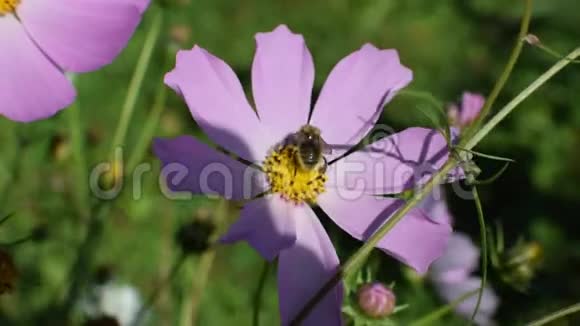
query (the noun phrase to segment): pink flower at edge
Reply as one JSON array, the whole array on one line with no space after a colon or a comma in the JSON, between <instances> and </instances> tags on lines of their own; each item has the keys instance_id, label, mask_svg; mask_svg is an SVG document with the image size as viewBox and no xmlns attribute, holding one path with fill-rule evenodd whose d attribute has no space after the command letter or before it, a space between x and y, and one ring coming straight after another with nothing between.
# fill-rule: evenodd
<instances>
[{"instance_id":1,"label":"pink flower at edge","mask_svg":"<svg viewBox=\"0 0 580 326\"><path fill-rule=\"evenodd\" d=\"M28 122L49 117L72 103L76 95L75 89L63 72L81 73L95 70L110 63L122 50L132 35L141 18L141 14L149 4L149 0L62 0L56 1L34 0L19 0L14 13L0 14L0 76L0 114L14 121Z\"/></svg>"},{"instance_id":2,"label":"pink flower at edge","mask_svg":"<svg viewBox=\"0 0 580 326\"><path fill-rule=\"evenodd\" d=\"M449 106L448 111L448 115L451 125L460 129L470 124L477 118L483 107L485 103L485 98L481 94L468 92L464 92L462 96L461 102L459 106L455 104Z\"/></svg>"},{"instance_id":3,"label":"pink flower at edge","mask_svg":"<svg viewBox=\"0 0 580 326\"><path fill-rule=\"evenodd\" d=\"M400 64L396 50L380 50L368 43L339 62L329 75L309 118L314 77L313 60L302 36L292 33L284 24L273 31L256 35L257 48L252 67L252 89L257 111L252 109L234 72L226 63L198 46L178 53L175 69L166 75L165 82L184 98L195 121L216 144L248 161L260 165L274 147L306 123L320 128L323 139L330 144L339 144L328 159L340 158L327 167L326 191L318 196L316 202L334 222L353 237L365 242L404 202L376 195L401 192L425 181L429 174L443 165L449 155L444 137L435 131L422 128L411 128L376 141L357 152L341 158L349 147L359 142L375 126L384 105L413 78L411 71ZM245 240L266 259L271 260L278 256L278 283L282 324L289 324L304 304L338 269L339 261L333 246L321 223L308 205L288 202L275 193L252 200L243 207L240 217L220 240L225 244ZM162 172L171 191L198 194L220 194L230 200L248 199L269 189L263 177L253 184L252 192L247 194L247 175L263 175L261 170L245 164L215 150L193 137L183 136L172 139L156 139L152 147L164 166ZM377 245L380 249L423 273L441 253L452 230L448 224L434 222L425 216L421 209L414 209ZM303 325L341 325L342 287L340 283L317 306L305 321Z\"/></svg>"},{"instance_id":4,"label":"pink flower at edge","mask_svg":"<svg viewBox=\"0 0 580 326\"><path fill-rule=\"evenodd\" d=\"M428 275L438 295L446 302L452 302L463 295L480 287L482 278L472 275L478 267L480 259L480 250L467 235L460 232L454 232L451 236L443 255L437 259L431 264ZM439 186L434 189L433 193L423 200L420 206L432 220L453 224L453 218L445 200L443 188ZM494 324L492 319L499 304L499 299L492 288L488 284L484 289L479 311L475 318L477 325L485 326ZM465 318L471 318L477 302L477 295L473 295L454 308L455 312Z\"/></svg>"}]
</instances>

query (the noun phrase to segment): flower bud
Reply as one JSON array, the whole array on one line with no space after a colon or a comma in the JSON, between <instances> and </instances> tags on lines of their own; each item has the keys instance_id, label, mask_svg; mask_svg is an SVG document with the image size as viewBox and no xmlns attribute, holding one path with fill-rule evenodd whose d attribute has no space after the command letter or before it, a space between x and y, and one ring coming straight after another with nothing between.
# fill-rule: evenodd
<instances>
[{"instance_id":1,"label":"flower bud","mask_svg":"<svg viewBox=\"0 0 580 326\"><path fill-rule=\"evenodd\" d=\"M215 228L214 224L210 220L209 218L196 218L191 222L184 225L179 228L176 235L176 240L182 251L187 254L205 252L210 246L210 239Z\"/></svg>"},{"instance_id":2,"label":"flower bud","mask_svg":"<svg viewBox=\"0 0 580 326\"><path fill-rule=\"evenodd\" d=\"M15 265L11 255L7 252L0 249L0 295L13 290L15 285L16 280L18 277L18 273Z\"/></svg>"},{"instance_id":3,"label":"flower bud","mask_svg":"<svg viewBox=\"0 0 580 326\"><path fill-rule=\"evenodd\" d=\"M357 291L358 306L364 314L370 317L380 319L389 316L394 310L396 303L396 299L395 295L390 288L387 287L382 284L377 282L364 285Z\"/></svg>"}]
</instances>

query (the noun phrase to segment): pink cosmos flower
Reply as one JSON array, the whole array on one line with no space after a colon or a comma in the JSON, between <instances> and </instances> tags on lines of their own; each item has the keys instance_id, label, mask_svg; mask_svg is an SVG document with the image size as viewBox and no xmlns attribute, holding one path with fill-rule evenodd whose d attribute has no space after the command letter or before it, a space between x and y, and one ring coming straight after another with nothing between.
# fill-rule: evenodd
<instances>
[{"instance_id":1,"label":"pink cosmos flower","mask_svg":"<svg viewBox=\"0 0 580 326\"><path fill-rule=\"evenodd\" d=\"M448 109L448 116L451 125L458 128L462 128L474 121L476 119L484 105L485 99L481 94L465 92L463 94L461 103L459 107L455 104L452 104Z\"/></svg>"},{"instance_id":2,"label":"pink cosmos flower","mask_svg":"<svg viewBox=\"0 0 580 326\"><path fill-rule=\"evenodd\" d=\"M156 139L153 150L164 164L163 172L169 189L197 194L218 194L233 200L253 199L243 206L240 217L220 240L225 243L246 241L269 261L278 256L278 278L279 300L282 323L288 325L305 303L338 268L339 261L330 239L310 205L319 205L337 225L355 238L365 241L402 205L402 201L376 195L399 193L423 181L447 160L448 154L445 139L435 131L421 128L411 128L376 141L349 155L347 149L361 141L375 125L385 104L412 79L412 72L401 64L396 50L381 50L368 43L339 62L331 72L311 112L311 95L314 79L313 60L302 36L293 33L282 24L272 32L256 34L257 48L252 67L252 91L257 110L252 109L234 72L226 63L198 46L178 53L175 69L166 75L165 82L185 99L195 121L218 146L239 156L241 161L210 147L193 137L183 136L172 139ZM432 222L420 209L413 209L377 246L422 273L441 254L451 230L449 224ZM300 164L296 143L287 141L305 125L320 131L321 138L334 150L325 156L328 168L307 168ZM305 321L305 325L341 325L342 285L338 285L317 306Z\"/></svg>"},{"instance_id":3,"label":"pink cosmos flower","mask_svg":"<svg viewBox=\"0 0 580 326\"><path fill-rule=\"evenodd\" d=\"M38 0L5 0L0 2L0 95L0 114L16 121L27 122L48 117L71 104L76 95L75 89L64 73L65 71L79 73L95 70L111 62L125 46L139 22L142 13L149 4L149 0L60 0L56 1Z\"/></svg>"},{"instance_id":4,"label":"pink cosmos flower","mask_svg":"<svg viewBox=\"0 0 580 326\"><path fill-rule=\"evenodd\" d=\"M451 237L449 241L448 246L444 254L432 264L429 275L439 296L446 302L454 301L463 295L471 291L478 289L481 285L481 278L477 276L471 275L477 268L479 264L480 252L468 236L459 232L455 232ZM499 304L499 300L493 289L488 285L484 289L481 303L474 321L479 325L493 325L492 318ZM460 315L466 318L470 318L476 306L477 300L477 295L473 295L454 308L455 312Z\"/></svg>"}]
</instances>

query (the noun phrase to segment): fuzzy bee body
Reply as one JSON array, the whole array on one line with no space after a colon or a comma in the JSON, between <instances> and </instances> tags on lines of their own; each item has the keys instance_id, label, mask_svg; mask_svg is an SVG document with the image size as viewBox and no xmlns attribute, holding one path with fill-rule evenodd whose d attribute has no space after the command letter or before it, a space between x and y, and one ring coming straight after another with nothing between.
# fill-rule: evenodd
<instances>
[{"instance_id":1,"label":"fuzzy bee body","mask_svg":"<svg viewBox=\"0 0 580 326\"><path fill-rule=\"evenodd\" d=\"M323 173L326 171L327 166L327 162L323 155L324 153L328 153L330 149L321 136L320 129L310 125L305 125L297 132L291 135L289 140L291 144L297 146L296 161L299 167L304 170L312 170L317 169Z\"/></svg>"}]
</instances>

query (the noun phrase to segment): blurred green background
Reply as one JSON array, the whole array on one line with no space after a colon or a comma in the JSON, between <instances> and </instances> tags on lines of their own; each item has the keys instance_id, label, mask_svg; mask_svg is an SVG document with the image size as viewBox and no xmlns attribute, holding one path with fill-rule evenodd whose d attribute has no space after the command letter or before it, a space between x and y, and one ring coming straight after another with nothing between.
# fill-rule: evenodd
<instances>
[{"instance_id":1,"label":"blurred green background","mask_svg":"<svg viewBox=\"0 0 580 326\"><path fill-rule=\"evenodd\" d=\"M231 64L249 91L250 67L254 50L253 35L284 23L305 37L316 66L316 86L318 90L334 64L366 42L400 51L401 61L415 72L410 89L429 92L444 103L456 102L465 90L488 93L499 75L513 45L522 11L522 1L476 0L472 1L378 0L347 1L265 0L228 1L174 0L163 9L156 3L151 7L130 44L112 65L93 73L77 76L78 105L84 126L89 169L108 159L114 132L135 66L152 23L162 13L164 25L140 91L122 154L127 161L143 135L144 126L159 97L163 74L173 66L175 50L199 44ZM158 163L148 151L142 162L153 164L153 171L145 174L142 198L134 201L132 184L125 184L119 198L107 205L97 231L93 219L78 208L78 167L72 153L69 110L65 110L50 120L21 125L0 117L0 216L13 213L12 219L0 225L0 240L3 244L25 236L35 228L46 228L47 237L8 248L20 273L14 292L0 296L0 325L64 324L55 313L70 296L68 291L78 275L92 276L99 266L110 266L118 282L134 285L145 299L163 283L180 253L173 237L179 226L192 220L200 210L218 211L220 203L199 197L189 202L167 200L160 192L157 175ZM504 225L508 245L521 237L542 243L545 261L526 294L518 292L500 281L497 273L491 272L491 283L502 299L496 318L499 325L519 325L580 299L580 220L577 215L580 210L580 73L574 64L529 98L480 145L477 150L517 160L498 181L480 189L488 221L499 220ZM169 285L164 287L148 316L152 325L251 325L254 296L263 262L245 243L188 258ZM580 2L572 0L535 1L531 29L547 45L564 53L580 44ZM428 282L409 276L394 259L377 254L370 260L379 280L396 283L399 302L411 305L395 317L403 325L442 305ZM499 108L556 61L539 49L526 46L513 74L495 107ZM154 136L168 136L200 133L183 102L169 90ZM415 98L399 96L386 109L382 121L398 129L428 123L416 108L424 103ZM473 203L448 196L458 229L470 233L477 243L479 232ZM262 325L278 324L275 274L272 268L265 283L261 316ZM360 245L330 223L326 224L343 260ZM485 177L493 174L502 165L479 159ZM450 315L439 321L443 325L462 325L463 319ZM72 324L79 324L83 319L81 311L74 309ZM572 318L557 325L574 325ZM82 268L73 271L75 260ZM92 198L91 205L102 205Z\"/></svg>"}]
</instances>

